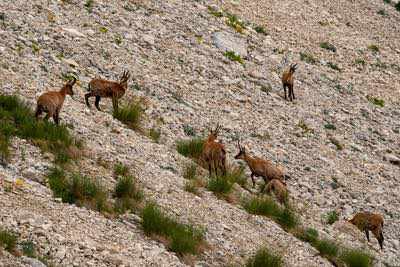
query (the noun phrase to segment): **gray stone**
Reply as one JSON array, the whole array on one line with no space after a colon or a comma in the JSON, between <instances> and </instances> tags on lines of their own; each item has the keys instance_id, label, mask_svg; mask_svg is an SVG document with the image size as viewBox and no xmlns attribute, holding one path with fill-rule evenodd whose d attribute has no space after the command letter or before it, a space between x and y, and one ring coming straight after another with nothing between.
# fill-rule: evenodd
<instances>
[{"instance_id":1,"label":"gray stone","mask_svg":"<svg viewBox=\"0 0 400 267\"><path fill-rule=\"evenodd\" d=\"M241 38L239 38L230 33L226 32L215 32L212 36L213 41L216 46L223 51L232 51L244 58L248 57L247 56L247 45L245 40Z\"/></svg>"}]
</instances>

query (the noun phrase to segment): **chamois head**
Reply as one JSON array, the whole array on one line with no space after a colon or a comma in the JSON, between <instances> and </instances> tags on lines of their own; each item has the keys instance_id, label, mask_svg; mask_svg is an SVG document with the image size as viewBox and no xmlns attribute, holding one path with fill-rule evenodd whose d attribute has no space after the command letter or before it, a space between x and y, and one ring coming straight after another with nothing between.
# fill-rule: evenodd
<instances>
[{"instance_id":1,"label":"chamois head","mask_svg":"<svg viewBox=\"0 0 400 267\"><path fill-rule=\"evenodd\" d=\"M66 95L67 94L71 96L75 95L74 94L73 89L72 91L73 86L76 82L77 81L75 77L72 77L72 80L70 80L63 86L62 91L64 91Z\"/></svg>"},{"instance_id":2,"label":"chamois head","mask_svg":"<svg viewBox=\"0 0 400 267\"><path fill-rule=\"evenodd\" d=\"M128 80L129 80L130 76L130 75L129 71L124 71L120 79L120 84L122 85L126 85Z\"/></svg>"},{"instance_id":3,"label":"chamois head","mask_svg":"<svg viewBox=\"0 0 400 267\"><path fill-rule=\"evenodd\" d=\"M297 63L293 63L295 64L291 64L290 67L290 72L293 73L296 71L297 67Z\"/></svg>"},{"instance_id":4,"label":"chamois head","mask_svg":"<svg viewBox=\"0 0 400 267\"><path fill-rule=\"evenodd\" d=\"M246 154L245 147L241 146L239 140L238 141L237 145L239 150L238 154L233 158L237 159L244 159L244 158Z\"/></svg>"},{"instance_id":5,"label":"chamois head","mask_svg":"<svg viewBox=\"0 0 400 267\"><path fill-rule=\"evenodd\" d=\"M219 132L221 128L221 127L218 123L215 129L215 130L210 129L209 131L210 131L208 138L209 141L213 141L217 139Z\"/></svg>"}]
</instances>

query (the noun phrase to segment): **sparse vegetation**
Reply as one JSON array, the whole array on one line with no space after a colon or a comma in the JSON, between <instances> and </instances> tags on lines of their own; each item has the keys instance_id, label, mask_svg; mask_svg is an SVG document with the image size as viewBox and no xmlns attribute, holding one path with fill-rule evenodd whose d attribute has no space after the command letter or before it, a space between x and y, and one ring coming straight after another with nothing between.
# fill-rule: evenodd
<instances>
[{"instance_id":1,"label":"sparse vegetation","mask_svg":"<svg viewBox=\"0 0 400 267\"><path fill-rule=\"evenodd\" d=\"M297 125L298 127L302 129L303 134L310 134L308 133L312 134L314 133L314 129L310 128L305 122L304 120L300 120L298 124Z\"/></svg>"},{"instance_id":2,"label":"sparse vegetation","mask_svg":"<svg viewBox=\"0 0 400 267\"><path fill-rule=\"evenodd\" d=\"M328 240L324 239L322 240L318 240L315 244L316 249L320 252L321 256L323 256L327 257L331 259L337 257L339 249L337 244L335 242Z\"/></svg>"},{"instance_id":3,"label":"sparse vegetation","mask_svg":"<svg viewBox=\"0 0 400 267\"><path fill-rule=\"evenodd\" d=\"M128 210L133 211L138 208L138 204L142 201L143 197L143 192L139 189L137 184L134 178L130 175L126 175L119 178L119 179L115 187L114 193L114 197L116 197L115 205L114 210L119 213L123 213Z\"/></svg>"},{"instance_id":4,"label":"sparse vegetation","mask_svg":"<svg viewBox=\"0 0 400 267\"><path fill-rule=\"evenodd\" d=\"M327 224L333 225L331 224L335 223L339 218L339 217L338 213L334 210L329 212L326 214L326 220Z\"/></svg>"},{"instance_id":5,"label":"sparse vegetation","mask_svg":"<svg viewBox=\"0 0 400 267\"><path fill-rule=\"evenodd\" d=\"M204 141L204 139L200 138L194 138L190 140L181 140L177 141L177 152L186 157L189 157L197 160L201 157L203 149Z\"/></svg>"},{"instance_id":6,"label":"sparse vegetation","mask_svg":"<svg viewBox=\"0 0 400 267\"><path fill-rule=\"evenodd\" d=\"M258 33L266 35L267 33L264 27L262 26L257 25L257 26L254 27L254 30Z\"/></svg>"},{"instance_id":7,"label":"sparse vegetation","mask_svg":"<svg viewBox=\"0 0 400 267\"><path fill-rule=\"evenodd\" d=\"M183 128L185 135L190 136L195 136L196 134L196 132L193 127L187 124L185 124L184 123Z\"/></svg>"},{"instance_id":8,"label":"sparse vegetation","mask_svg":"<svg viewBox=\"0 0 400 267\"><path fill-rule=\"evenodd\" d=\"M125 124L130 128L134 130L141 130L142 118L143 120L144 114L144 110L142 106L139 101L133 102L135 101L132 101L124 106L114 110L113 113L113 117L119 120Z\"/></svg>"},{"instance_id":9,"label":"sparse vegetation","mask_svg":"<svg viewBox=\"0 0 400 267\"><path fill-rule=\"evenodd\" d=\"M313 55L309 54L310 53L301 52L300 54L300 58L301 60L306 62L307 63L312 64L316 64L317 60L315 59Z\"/></svg>"},{"instance_id":10,"label":"sparse vegetation","mask_svg":"<svg viewBox=\"0 0 400 267\"><path fill-rule=\"evenodd\" d=\"M329 139L332 144L335 145L335 146L337 150L342 150L344 149L344 145L341 144L338 139L335 139L337 138L331 136Z\"/></svg>"},{"instance_id":11,"label":"sparse vegetation","mask_svg":"<svg viewBox=\"0 0 400 267\"><path fill-rule=\"evenodd\" d=\"M318 231L316 229L312 228L308 228L306 229L300 229L296 236L302 240L309 243L314 244L318 241L319 235Z\"/></svg>"},{"instance_id":12,"label":"sparse vegetation","mask_svg":"<svg viewBox=\"0 0 400 267\"><path fill-rule=\"evenodd\" d=\"M355 64L358 65L360 65L365 66L366 64L365 60L360 58L359 58L355 60Z\"/></svg>"},{"instance_id":13,"label":"sparse vegetation","mask_svg":"<svg viewBox=\"0 0 400 267\"><path fill-rule=\"evenodd\" d=\"M159 142L161 135L161 130L153 127L149 131L149 135L152 140L156 143L160 143Z\"/></svg>"},{"instance_id":14,"label":"sparse vegetation","mask_svg":"<svg viewBox=\"0 0 400 267\"><path fill-rule=\"evenodd\" d=\"M84 6L89 13L91 13L93 8L94 0L86 0L85 4L84 5Z\"/></svg>"},{"instance_id":15,"label":"sparse vegetation","mask_svg":"<svg viewBox=\"0 0 400 267\"><path fill-rule=\"evenodd\" d=\"M225 53L224 51L224 56L226 57L232 61L239 62L237 63L244 64L244 62L240 55L238 55L233 51L226 51Z\"/></svg>"},{"instance_id":16,"label":"sparse vegetation","mask_svg":"<svg viewBox=\"0 0 400 267\"><path fill-rule=\"evenodd\" d=\"M230 182L226 176L214 176L209 178L207 189L213 192L218 196L224 196L228 195L231 191L232 187L233 184Z\"/></svg>"},{"instance_id":17,"label":"sparse vegetation","mask_svg":"<svg viewBox=\"0 0 400 267\"><path fill-rule=\"evenodd\" d=\"M372 265L372 257L368 254L360 250L345 250L340 257L341 260L345 263L347 267L371 267Z\"/></svg>"},{"instance_id":18,"label":"sparse vegetation","mask_svg":"<svg viewBox=\"0 0 400 267\"><path fill-rule=\"evenodd\" d=\"M214 16L219 18L222 17L223 17L223 12L218 10L215 8L214 7L208 6L208 10L210 14Z\"/></svg>"},{"instance_id":19,"label":"sparse vegetation","mask_svg":"<svg viewBox=\"0 0 400 267\"><path fill-rule=\"evenodd\" d=\"M109 211L109 205L107 202L107 193L103 187L97 182L88 177L77 174L67 177L66 173L62 170L57 168L53 168L47 176L49 185L55 197L61 198L63 202L72 204L74 203L79 206L83 206L92 209L103 212Z\"/></svg>"},{"instance_id":20,"label":"sparse vegetation","mask_svg":"<svg viewBox=\"0 0 400 267\"><path fill-rule=\"evenodd\" d=\"M198 184L196 180L189 180L191 181L186 181L184 189L185 189L185 191L195 194L195 195L199 195L199 191L198 188L199 188Z\"/></svg>"},{"instance_id":21,"label":"sparse vegetation","mask_svg":"<svg viewBox=\"0 0 400 267\"><path fill-rule=\"evenodd\" d=\"M327 66L334 70L339 71L340 73L341 69L337 66L338 65L332 62L327 62Z\"/></svg>"},{"instance_id":22,"label":"sparse vegetation","mask_svg":"<svg viewBox=\"0 0 400 267\"><path fill-rule=\"evenodd\" d=\"M327 50L334 52L338 51L337 50L336 47L332 44L328 42L322 42L321 44L320 42L320 47Z\"/></svg>"},{"instance_id":23,"label":"sparse vegetation","mask_svg":"<svg viewBox=\"0 0 400 267\"><path fill-rule=\"evenodd\" d=\"M197 164L193 163L189 163L185 168L183 175L184 178L190 180L194 180L196 178L197 172Z\"/></svg>"},{"instance_id":24,"label":"sparse vegetation","mask_svg":"<svg viewBox=\"0 0 400 267\"><path fill-rule=\"evenodd\" d=\"M108 29L107 28L102 26L102 27L99 28L99 31L104 34L108 32Z\"/></svg>"},{"instance_id":25,"label":"sparse vegetation","mask_svg":"<svg viewBox=\"0 0 400 267\"><path fill-rule=\"evenodd\" d=\"M247 260L246 267L279 267L283 266L283 261L281 256L270 252L270 250L266 248L263 248L258 250L254 256Z\"/></svg>"},{"instance_id":26,"label":"sparse vegetation","mask_svg":"<svg viewBox=\"0 0 400 267\"><path fill-rule=\"evenodd\" d=\"M241 20L235 15L227 13L226 15L227 19L226 24L231 27L237 31L237 32L242 33L243 33L244 29L246 29L245 23Z\"/></svg>"},{"instance_id":27,"label":"sparse vegetation","mask_svg":"<svg viewBox=\"0 0 400 267\"><path fill-rule=\"evenodd\" d=\"M32 143L39 146L44 151L49 151L54 154L56 163L66 163L71 160L80 156L79 149L83 145L71 136L65 126L58 126L49 122L40 120L36 120L32 111L29 107L16 96L8 96L0 95L0 119L2 123L0 127L0 134L2 137L0 144L0 150L3 160L8 158L10 154L8 150L9 142L11 137L15 136L32 141Z\"/></svg>"},{"instance_id":28,"label":"sparse vegetation","mask_svg":"<svg viewBox=\"0 0 400 267\"><path fill-rule=\"evenodd\" d=\"M154 203L148 203L142 211L142 226L146 235L154 235L162 237L162 240L165 240L168 249L182 256L186 254L197 254L201 251L204 244L205 244L203 232L187 224L182 224L164 214Z\"/></svg>"},{"instance_id":29,"label":"sparse vegetation","mask_svg":"<svg viewBox=\"0 0 400 267\"><path fill-rule=\"evenodd\" d=\"M0 228L0 247L4 248L7 251L11 253L12 253L15 251L17 242L17 236L13 233L10 231L3 229Z\"/></svg>"},{"instance_id":30,"label":"sparse vegetation","mask_svg":"<svg viewBox=\"0 0 400 267\"><path fill-rule=\"evenodd\" d=\"M384 9L380 9L377 13L382 16L387 16L388 15L386 11Z\"/></svg>"},{"instance_id":31,"label":"sparse vegetation","mask_svg":"<svg viewBox=\"0 0 400 267\"><path fill-rule=\"evenodd\" d=\"M328 123L324 125L324 128L328 130L336 130L336 126L335 125L331 123Z\"/></svg>"},{"instance_id":32,"label":"sparse vegetation","mask_svg":"<svg viewBox=\"0 0 400 267\"><path fill-rule=\"evenodd\" d=\"M114 165L114 175L117 176L125 176L129 175L129 170L128 166L125 165L121 163L118 163Z\"/></svg>"},{"instance_id":33,"label":"sparse vegetation","mask_svg":"<svg viewBox=\"0 0 400 267\"><path fill-rule=\"evenodd\" d=\"M372 44L367 47L367 48L373 52L376 53L378 53L380 50L378 46L374 44Z\"/></svg>"},{"instance_id":34,"label":"sparse vegetation","mask_svg":"<svg viewBox=\"0 0 400 267\"><path fill-rule=\"evenodd\" d=\"M386 102L382 99L379 99L379 98L368 95L367 96L367 100L373 104L380 107L384 107L385 103Z\"/></svg>"}]
</instances>

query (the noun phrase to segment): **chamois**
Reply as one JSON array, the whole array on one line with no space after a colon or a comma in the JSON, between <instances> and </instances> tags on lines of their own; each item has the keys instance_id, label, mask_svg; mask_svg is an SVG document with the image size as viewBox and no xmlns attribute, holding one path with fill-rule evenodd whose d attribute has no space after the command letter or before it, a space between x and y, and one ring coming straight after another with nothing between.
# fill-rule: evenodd
<instances>
[{"instance_id":1,"label":"chamois","mask_svg":"<svg viewBox=\"0 0 400 267\"><path fill-rule=\"evenodd\" d=\"M114 110L118 110L118 101L125 93L127 89L127 82L130 77L129 71L124 71L121 77L119 82L111 81L106 80L98 78L92 79L89 84L89 93L85 94L86 105L90 108L89 99L91 97L95 97L95 105L98 111L101 111L99 105L102 96L103 97L108 98L112 98L113 108Z\"/></svg>"},{"instance_id":2,"label":"chamois","mask_svg":"<svg viewBox=\"0 0 400 267\"><path fill-rule=\"evenodd\" d=\"M212 173L212 167L214 170L216 176L219 168L224 176L226 173L226 151L224 145L218 142L217 139L220 128L219 123L214 130L210 129L210 133L203 147L202 158L208 166L209 174L211 177Z\"/></svg>"},{"instance_id":3,"label":"chamois","mask_svg":"<svg viewBox=\"0 0 400 267\"><path fill-rule=\"evenodd\" d=\"M265 188L265 192L269 195L272 191L273 192L278 200L281 204L285 204L287 202L288 196L288 191L286 185L280 180L276 179L272 179L266 186Z\"/></svg>"},{"instance_id":4,"label":"chamois","mask_svg":"<svg viewBox=\"0 0 400 267\"><path fill-rule=\"evenodd\" d=\"M37 101L37 105L35 114L36 120L43 112L47 113L44 119L48 120L51 116L57 125L59 124L59 114L63 105L65 98L67 94L73 97L74 93L72 89L77 79L73 77L73 79L69 81L58 91L52 91L46 92L41 95L40 96Z\"/></svg>"},{"instance_id":5,"label":"chamois","mask_svg":"<svg viewBox=\"0 0 400 267\"><path fill-rule=\"evenodd\" d=\"M352 219L347 222L349 222L356 226L359 230L365 232L368 242L370 241L369 236L369 230L373 233L375 237L378 241L381 249L383 249L383 243L384 239L383 234L383 225L384 221L382 216L379 214L377 214L369 212L358 212Z\"/></svg>"},{"instance_id":6,"label":"chamois","mask_svg":"<svg viewBox=\"0 0 400 267\"><path fill-rule=\"evenodd\" d=\"M254 188L255 184L254 176L259 177L261 176L264 180L266 185L270 181L274 179L280 180L283 184L285 175L281 169L280 169L269 160L262 159L258 157L252 157L247 154L245 147L241 146L238 140L238 147L239 151L235 158L235 159L239 159L244 160L247 164L251 171L251 177L253 184Z\"/></svg>"},{"instance_id":7,"label":"chamois","mask_svg":"<svg viewBox=\"0 0 400 267\"><path fill-rule=\"evenodd\" d=\"M283 73L282 78L282 82L285 96L285 100L287 100L287 96L286 87L288 87L289 99L290 101L294 101L292 100L295 99L294 90L293 92L294 80L294 73L297 68L297 64L291 64L289 68Z\"/></svg>"}]
</instances>

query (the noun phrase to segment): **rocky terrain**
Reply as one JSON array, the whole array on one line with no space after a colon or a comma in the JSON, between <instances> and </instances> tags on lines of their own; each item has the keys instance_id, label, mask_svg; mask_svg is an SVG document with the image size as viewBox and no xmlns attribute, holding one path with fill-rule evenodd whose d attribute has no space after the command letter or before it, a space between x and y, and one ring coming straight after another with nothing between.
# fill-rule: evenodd
<instances>
[{"instance_id":1,"label":"rocky terrain","mask_svg":"<svg viewBox=\"0 0 400 267\"><path fill-rule=\"evenodd\" d=\"M76 1L24 1L0 1L0 89L3 94L17 94L34 106L37 96L44 91L61 87L63 75L73 72L79 79L73 98L67 97L60 117L74 135L85 142L85 156L71 168L101 180L110 190L115 183L111 167L120 161L130 167L142 186L147 198L155 201L166 211L180 220L203 228L210 248L196 258L196 266L221 266L233 263L242 263L259 248L265 245L281 253L287 266L332 266L312 246L299 240L269 219L249 214L239 206L217 198L207 190L199 197L185 191L182 170L188 160L176 152L176 141L185 138L184 125L191 126L200 136L218 122L223 126L220 139L227 146L229 163L237 151L235 140L239 137L252 154L268 158L283 166L292 179L288 181L291 198L301 212L303 222L317 229L325 235L353 247L361 247L374 254L376 266L400 266L400 79L400 14L393 6L382 1L320 1L316 0L266 1L243 0L227 1L150 1ZM180 266L187 265L160 243L145 236L136 215L131 214L112 219L90 210L63 203L54 198L44 179L52 161L52 155L42 155L39 149L25 140L14 138L12 144L12 157L8 165L0 168L1 184L17 184L11 192L0 187L0 225L34 241L42 255L49 255L57 266ZM102 112L85 107L84 98L88 82L95 76L116 80L123 70L130 70L134 78L124 100L140 97L146 106L145 129L156 127L162 130L159 145L139 132L129 129L111 115L111 100L101 101ZM368 244L363 234L347 226L344 221L360 210L379 212L384 216L385 249L381 252L375 238ZM299 62L294 91L297 99L291 103L284 100L280 79L281 73L292 62ZM247 23L241 34L226 23L227 17L214 16L212 10L222 10L235 15ZM0 266L36 266L25 257L17 258L3 250L0 254ZM333 225L325 224L324 216L334 209L341 215L339 221ZM224 50L232 50L243 58L243 64L229 60L224 54ZM336 51L320 48L323 41L332 44ZM255 32L255 26L262 26L266 34ZM384 99L384 107L372 103Z\"/></svg>"}]
</instances>

